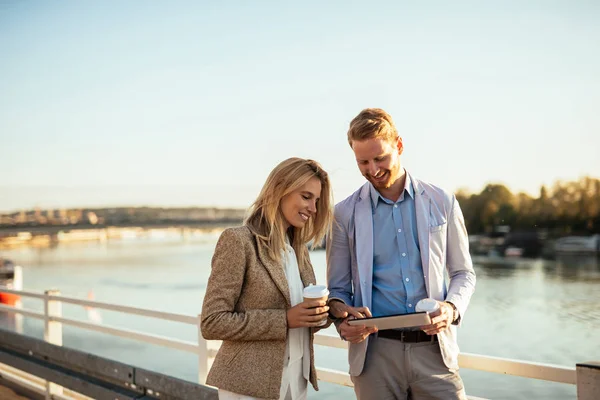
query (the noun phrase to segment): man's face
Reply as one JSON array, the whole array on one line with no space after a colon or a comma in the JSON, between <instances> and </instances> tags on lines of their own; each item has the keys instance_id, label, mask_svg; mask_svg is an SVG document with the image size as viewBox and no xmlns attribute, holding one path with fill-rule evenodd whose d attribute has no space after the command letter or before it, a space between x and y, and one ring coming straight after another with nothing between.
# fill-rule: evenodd
<instances>
[{"instance_id":1,"label":"man's face","mask_svg":"<svg viewBox=\"0 0 600 400\"><path fill-rule=\"evenodd\" d=\"M352 146L358 166L363 176L378 190L387 189L391 187L397 180L400 175L401 167L400 158L403 148L401 137L392 142L381 139L374 138L360 141L352 141Z\"/></svg>"}]
</instances>

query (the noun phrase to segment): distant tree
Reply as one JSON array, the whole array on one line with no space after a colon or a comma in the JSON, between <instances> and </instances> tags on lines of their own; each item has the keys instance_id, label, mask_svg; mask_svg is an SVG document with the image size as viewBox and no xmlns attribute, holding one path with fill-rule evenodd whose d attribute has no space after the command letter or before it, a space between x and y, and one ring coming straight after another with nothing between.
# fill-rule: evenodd
<instances>
[{"instance_id":1,"label":"distant tree","mask_svg":"<svg viewBox=\"0 0 600 400\"><path fill-rule=\"evenodd\" d=\"M479 194L469 194L467 190L461 189L455 194L461 205L469 233L476 233L489 232L497 225L508 225L513 230L529 230L544 229L557 236L572 233L600 233L600 179L584 177L577 181L569 182L556 181L550 190L544 185L540 186L539 197L534 198L525 193L520 193L513 195L507 187L501 184L487 184Z\"/></svg>"}]
</instances>

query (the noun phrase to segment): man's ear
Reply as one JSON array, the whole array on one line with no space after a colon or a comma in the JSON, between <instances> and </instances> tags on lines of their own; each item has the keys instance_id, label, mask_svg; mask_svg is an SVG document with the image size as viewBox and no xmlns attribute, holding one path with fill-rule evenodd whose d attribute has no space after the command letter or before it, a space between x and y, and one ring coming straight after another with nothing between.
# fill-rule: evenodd
<instances>
[{"instance_id":1,"label":"man's ear","mask_svg":"<svg viewBox=\"0 0 600 400\"><path fill-rule=\"evenodd\" d=\"M402 138L400 137L398 137L397 142L398 153L400 156L403 152L403 145Z\"/></svg>"}]
</instances>

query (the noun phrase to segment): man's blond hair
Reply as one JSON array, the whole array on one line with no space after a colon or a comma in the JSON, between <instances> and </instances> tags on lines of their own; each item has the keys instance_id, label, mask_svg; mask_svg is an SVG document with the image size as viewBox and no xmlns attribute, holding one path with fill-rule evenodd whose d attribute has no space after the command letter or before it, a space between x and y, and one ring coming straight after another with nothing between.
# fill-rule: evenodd
<instances>
[{"instance_id":1,"label":"man's blond hair","mask_svg":"<svg viewBox=\"0 0 600 400\"><path fill-rule=\"evenodd\" d=\"M374 138L383 139L390 142L395 141L398 137L398 133L391 116L381 108L368 108L363 110L351 121L347 135L350 146L352 146L352 141L360 141Z\"/></svg>"}]
</instances>

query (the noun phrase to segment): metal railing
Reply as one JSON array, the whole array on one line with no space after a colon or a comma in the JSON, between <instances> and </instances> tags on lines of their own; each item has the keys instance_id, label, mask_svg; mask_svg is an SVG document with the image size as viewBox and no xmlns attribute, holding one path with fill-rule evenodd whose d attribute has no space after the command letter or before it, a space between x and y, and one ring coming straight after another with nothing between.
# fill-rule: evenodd
<instances>
[{"instance_id":1,"label":"metal railing","mask_svg":"<svg viewBox=\"0 0 600 400\"><path fill-rule=\"evenodd\" d=\"M215 388L183 380L167 375L62 346L58 346L39 339L0 329L0 362L58 384L93 399L102 400L126 400L159 398L172 399L217 400L219 395ZM29 395L28 397L40 398L41 396ZM43 397L49 397L45 392Z\"/></svg>"},{"instance_id":2,"label":"metal railing","mask_svg":"<svg viewBox=\"0 0 600 400\"><path fill-rule=\"evenodd\" d=\"M86 300L63 296L57 291L48 291L41 293L0 287L0 292L15 294L24 297L38 299L44 302L44 313L12 306L0 305L0 311L44 320L44 339L52 344L62 345L62 324L130 339L180 350L195 354L198 359L198 383L204 384L209 370L220 343L216 341L207 341L202 337L200 329L200 316L193 316L163 312L102 302ZM197 326L197 343L124 328L120 328L62 317L62 303L118 312L127 314L154 318L165 321L170 321ZM459 366L463 368L569 384L577 384L576 368L464 353L459 356ZM348 386L353 386L349 373L317 366L318 377L321 381ZM346 349L348 344L335 336L319 333L315 334L315 344L328 347ZM46 382L47 398L63 398L61 388L50 382Z\"/></svg>"}]
</instances>

